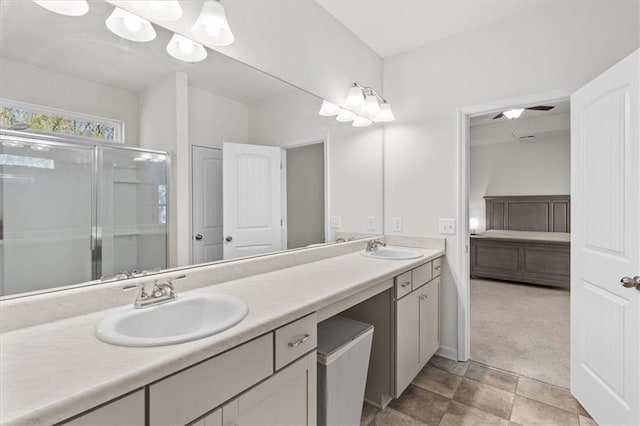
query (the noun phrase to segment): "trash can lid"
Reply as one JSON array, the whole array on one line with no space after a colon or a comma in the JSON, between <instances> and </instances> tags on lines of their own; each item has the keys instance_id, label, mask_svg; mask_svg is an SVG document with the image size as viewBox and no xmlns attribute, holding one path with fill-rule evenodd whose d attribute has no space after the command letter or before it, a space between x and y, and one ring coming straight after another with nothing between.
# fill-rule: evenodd
<instances>
[{"instance_id":1,"label":"trash can lid","mask_svg":"<svg viewBox=\"0 0 640 426\"><path fill-rule=\"evenodd\" d=\"M334 316L318 324L318 336L317 353L322 356L327 357L338 350L342 347L366 332L374 328L372 325L348 318L340 316Z\"/></svg>"}]
</instances>

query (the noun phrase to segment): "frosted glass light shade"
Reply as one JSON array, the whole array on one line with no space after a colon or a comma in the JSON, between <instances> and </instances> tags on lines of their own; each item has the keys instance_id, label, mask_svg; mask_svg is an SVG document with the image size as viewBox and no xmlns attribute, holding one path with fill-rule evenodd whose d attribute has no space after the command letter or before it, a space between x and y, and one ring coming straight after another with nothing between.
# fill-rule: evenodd
<instances>
[{"instance_id":1,"label":"frosted glass light shade","mask_svg":"<svg viewBox=\"0 0 640 426\"><path fill-rule=\"evenodd\" d=\"M199 41L205 44L220 46L225 46L233 43L234 37L228 23L223 5L219 1L213 0L205 0L200 14L193 26L191 30L193 36Z\"/></svg>"},{"instance_id":2,"label":"frosted glass light shade","mask_svg":"<svg viewBox=\"0 0 640 426\"><path fill-rule=\"evenodd\" d=\"M395 120L395 118L392 111L389 103L385 102L380 105L380 109L377 115L375 116L374 121L377 122L390 122Z\"/></svg>"},{"instance_id":3,"label":"frosted glass light shade","mask_svg":"<svg viewBox=\"0 0 640 426\"><path fill-rule=\"evenodd\" d=\"M364 106L361 108L360 113L366 116L370 116L371 117L376 116L380 109L376 95L368 95L366 97Z\"/></svg>"},{"instance_id":4,"label":"frosted glass light shade","mask_svg":"<svg viewBox=\"0 0 640 426\"><path fill-rule=\"evenodd\" d=\"M170 21L174 21L180 19L182 16L183 12L182 8L177 0L162 0L142 1L138 0L129 2L133 7L137 11L143 16L151 20Z\"/></svg>"},{"instance_id":5,"label":"frosted glass light shade","mask_svg":"<svg viewBox=\"0 0 640 426\"><path fill-rule=\"evenodd\" d=\"M472 233L475 233L477 230L479 226L479 219L477 218L470 218L470 225L469 225L471 234Z\"/></svg>"},{"instance_id":6,"label":"frosted glass light shade","mask_svg":"<svg viewBox=\"0 0 640 426\"><path fill-rule=\"evenodd\" d=\"M518 118L522 114L524 110L523 108L518 108L520 109L513 109L508 111L504 111L503 114L509 119L514 119Z\"/></svg>"},{"instance_id":7,"label":"frosted glass light shade","mask_svg":"<svg viewBox=\"0 0 640 426\"><path fill-rule=\"evenodd\" d=\"M343 105L347 108L358 111L365 105L365 99L363 95L362 88L355 86L350 89L347 97Z\"/></svg>"},{"instance_id":8,"label":"frosted glass light shade","mask_svg":"<svg viewBox=\"0 0 640 426\"><path fill-rule=\"evenodd\" d=\"M364 127L368 126L372 124L372 121L365 117L361 116L356 116L352 124L353 127Z\"/></svg>"},{"instance_id":9,"label":"frosted glass light shade","mask_svg":"<svg viewBox=\"0 0 640 426\"><path fill-rule=\"evenodd\" d=\"M178 34L174 34L171 39L166 48L167 52L174 58L187 62L198 62L204 60L207 56L206 49L200 44Z\"/></svg>"},{"instance_id":10,"label":"frosted glass light shade","mask_svg":"<svg viewBox=\"0 0 640 426\"><path fill-rule=\"evenodd\" d=\"M340 110L340 109L337 105L325 100L323 100L321 108L319 112L319 115L324 116L333 116L339 114Z\"/></svg>"},{"instance_id":11,"label":"frosted glass light shade","mask_svg":"<svg viewBox=\"0 0 640 426\"><path fill-rule=\"evenodd\" d=\"M345 109L340 109L340 111L336 118L337 121L342 122L348 122L352 121L356 118L356 114L349 110Z\"/></svg>"},{"instance_id":12,"label":"frosted glass light shade","mask_svg":"<svg viewBox=\"0 0 640 426\"><path fill-rule=\"evenodd\" d=\"M89 8L88 2L85 0L34 0L34 3L50 11L67 16L80 16L84 15L88 12Z\"/></svg>"},{"instance_id":13,"label":"frosted glass light shade","mask_svg":"<svg viewBox=\"0 0 640 426\"><path fill-rule=\"evenodd\" d=\"M115 34L121 37L132 41L141 42L147 42L155 39L156 33L153 27L149 21L125 10L116 7L110 16L106 19L106 26Z\"/></svg>"}]
</instances>

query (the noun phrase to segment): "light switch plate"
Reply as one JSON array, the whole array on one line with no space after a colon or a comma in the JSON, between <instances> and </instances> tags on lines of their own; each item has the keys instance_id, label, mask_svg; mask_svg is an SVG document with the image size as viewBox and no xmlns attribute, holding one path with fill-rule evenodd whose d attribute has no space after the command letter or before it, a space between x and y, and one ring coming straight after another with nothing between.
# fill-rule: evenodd
<instances>
[{"instance_id":1,"label":"light switch plate","mask_svg":"<svg viewBox=\"0 0 640 426\"><path fill-rule=\"evenodd\" d=\"M396 232L402 232L402 217L393 217L392 220L393 231Z\"/></svg>"},{"instance_id":2,"label":"light switch plate","mask_svg":"<svg viewBox=\"0 0 640 426\"><path fill-rule=\"evenodd\" d=\"M330 224L331 228L336 229L342 228L341 227L341 216L331 216L330 219Z\"/></svg>"},{"instance_id":3,"label":"light switch plate","mask_svg":"<svg viewBox=\"0 0 640 426\"><path fill-rule=\"evenodd\" d=\"M373 216L368 216L367 221L367 230L370 231L375 231L375 217Z\"/></svg>"},{"instance_id":4,"label":"light switch plate","mask_svg":"<svg viewBox=\"0 0 640 426\"><path fill-rule=\"evenodd\" d=\"M455 234L456 232L456 223L455 219L451 218L441 218L439 221L439 233L442 234Z\"/></svg>"}]
</instances>

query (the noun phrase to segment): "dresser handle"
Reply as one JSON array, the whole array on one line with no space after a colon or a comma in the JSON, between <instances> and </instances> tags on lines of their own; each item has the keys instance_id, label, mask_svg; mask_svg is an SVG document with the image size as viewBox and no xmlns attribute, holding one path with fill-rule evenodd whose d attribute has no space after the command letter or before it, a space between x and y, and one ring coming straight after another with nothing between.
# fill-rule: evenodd
<instances>
[{"instance_id":1,"label":"dresser handle","mask_svg":"<svg viewBox=\"0 0 640 426\"><path fill-rule=\"evenodd\" d=\"M290 342L289 341L288 346L294 348L298 346L308 340L311 336L310 334L304 334L304 337L294 342Z\"/></svg>"},{"instance_id":2,"label":"dresser handle","mask_svg":"<svg viewBox=\"0 0 640 426\"><path fill-rule=\"evenodd\" d=\"M442 266L438 266L434 267L435 270L439 270L441 267Z\"/></svg>"},{"instance_id":3,"label":"dresser handle","mask_svg":"<svg viewBox=\"0 0 640 426\"><path fill-rule=\"evenodd\" d=\"M424 300L423 301L428 299L428 296L426 295L420 295L419 298L420 300Z\"/></svg>"},{"instance_id":4,"label":"dresser handle","mask_svg":"<svg viewBox=\"0 0 640 426\"><path fill-rule=\"evenodd\" d=\"M408 286L411 285L411 282L405 282L401 284L401 288L402 286L403 288Z\"/></svg>"}]
</instances>

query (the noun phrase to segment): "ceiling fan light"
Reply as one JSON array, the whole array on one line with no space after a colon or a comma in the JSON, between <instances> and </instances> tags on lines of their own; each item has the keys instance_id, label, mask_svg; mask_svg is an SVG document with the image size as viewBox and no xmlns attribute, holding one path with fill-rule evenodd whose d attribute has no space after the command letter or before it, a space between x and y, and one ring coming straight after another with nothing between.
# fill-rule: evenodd
<instances>
[{"instance_id":1,"label":"ceiling fan light","mask_svg":"<svg viewBox=\"0 0 640 426\"><path fill-rule=\"evenodd\" d=\"M356 111L361 109L365 104L365 99L361 88L357 86L353 86L349 91L348 95L344 103L345 107Z\"/></svg>"},{"instance_id":2,"label":"ceiling fan light","mask_svg":"<svg viewBox=\"0 0 640 426\"><path fill-rule=\"evenodd\" d=\"M391 109L390 104L385 101L380 105L380 109L378 113L374 118L373 121L378 122L390 122L395 120L395 118Z\"/></svg>"},{"instance_id":3,"label":"ceiling fan light","mask_svg":"<svg viewBox=\"0 0 640 426\"><path fill-rule=\"evenodd\" d=\"M234 37L226 17L224 6L217 0L205 0L200 14L191 29L193 36L199 41L203 43L218 46L225 46L233 43Z\"/></svg>"},{"instance_id":4,"label":"ceiling fan light","mask_svg":"<svg viewBox=\"0 0 640 426\"><path fill-rule=\"evenodd\" d=\"M353 121L352 126L355 127L364 127L368 126L372 124L372 121L365 117L357 115Z\"/></svg>"},{"instance_id":5,"label":"ceiling fan light","mask_svg":"<svg viewBox=\"0 0 640 426\"><path fill-rule=\"evenodd\" d=\"M340 111L336 118L337 121L342 122L348 122L352 121L356 118L356 114L353 112L349 110L345 109L340 109Z\"/></svg>"},{"instance_id":6,"label":"ceiling fan light","mask_svg":"<svg viewBox=\"0 0 640 426\"><path fill-rule=\"evenodd\" d=\"M174 21L179 19L182 17L183 11L178 0L152 0L150 1L134 1L130 2L134 9L147 18L151 20L170 21Z\"/></svg>"},{"instance_id":7,"label":"ceiling fan light","mask_svg":"<svg viewBox=\"0 0 640 426\"><path fill-rule=\"evenodd\" d=\"M371 94L366 96L365 103L360 110L361 114L372 117L376 116L380 110L380 108L376 95Z\"/></svg>"},{"instance_id":8,"label":"ceiling fan light","mask_svg":"<svg viewBox=\"0 0 640 426\"><path fill-rule=\"evenodd\" d=\"M34 0L34 3L50 11L67 16L80 16L84 15L88 12L89 8L88 2L85 0Z\"/></svg>"},{"instance_id":9,"label":"ceiling fan light","mask_svg":"<svg viewBox=\"0 0 640 426\"><path fill-rule=\"evenodd\" d=\"M149 21L125 10L116 7L106 21L106 25L111 32L125 39L138 42L147 42L155 39L156 33L153 27Z\"/></svg>"},{"instance_id":10,"label":"ceiling fan light","mask_svg":"<svg viewBox=\"0 0 640 426\"><path fill-rule=\"evenodd\" d=\"M319 112L319 115L324 116L334 116L340 113L340 109L337 105L325 100L323 100L321 108Z\"/></svg>"},{"instance_id":11,"label":"ceiling fan light","mask_svg":"<svg viewBox=\"0 0 640 426\"><path fill-rule=\"evenodd\" d=\"M514 109L502 112L508 119L515 119L520 117L524 110L524 108L517 108L519 109Z\"/></svg>"},{"instance_id":12,"label":"ceiling fan light","mask_svg":"<svg viewBox=\"0 0 640 426\"><path fill-rule=\"evenodd\" d=\"M173 57L179 60L187 62L198 62L204 60L207 56L206 49L200 44L178 34L174 34L166 47L167 52Z\"/></svg>"}]
</instances>

